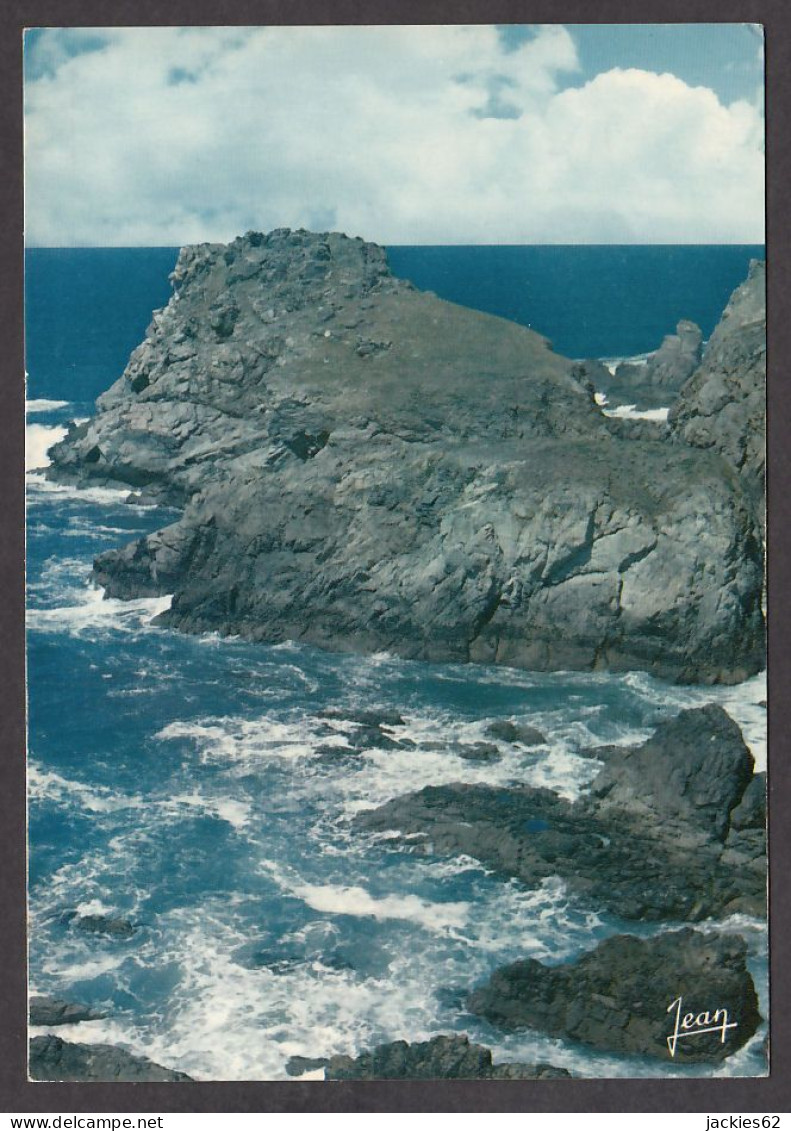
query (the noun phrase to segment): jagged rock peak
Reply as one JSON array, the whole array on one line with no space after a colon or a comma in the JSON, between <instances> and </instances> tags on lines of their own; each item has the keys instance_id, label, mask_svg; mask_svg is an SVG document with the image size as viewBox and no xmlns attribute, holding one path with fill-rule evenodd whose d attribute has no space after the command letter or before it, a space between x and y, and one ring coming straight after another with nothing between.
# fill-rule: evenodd
<instances>
[{"instance_id":1,"label":"jagged rock peak","mask_svg":"<svg viewBox=\"0 0 791 1131\"><path fill-rule=\"evenodd\" d=\"M283 274L292 279L298 277L317 286L332 277L337 284L363 282L369 289L383 279L392 278L384 249L377 244L336 232L315 233L302 229L279 228L267 233L250 231L226 244L206 243L182 247L170 280L176 294L187 284L207 274L209 270L225 266L228 284L259 276L267 277L271 280L283 281Z\"/></svg>"}]
</instances>

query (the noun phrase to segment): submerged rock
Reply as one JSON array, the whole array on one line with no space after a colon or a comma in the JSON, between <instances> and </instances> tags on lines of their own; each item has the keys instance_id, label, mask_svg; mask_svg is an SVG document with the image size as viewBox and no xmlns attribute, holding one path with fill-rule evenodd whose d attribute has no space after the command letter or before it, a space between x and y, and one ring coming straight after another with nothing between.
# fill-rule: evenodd
<instances>
[{"instance_id":1,"label":"submerged rock","mask_svg":"<svg viewBox=\"0 0 791 1131\"><path fill-rule=\"evenodd\" d=\"M182 250L173 278L174 297L156 317L121 378L99 401L97 415L52 449L51 477L103 482L117 481L187 507L181 519L155 534L97 559L94 576L109 594L124 598L174 592L171 608L159 621L189 632L218 631L274 643L290 639L341 651L385 651L407 658L501 663L535 669L644 669L673 680L738 681L763 666L762 551L749 502L722 460L714 454L647 441L622 441L610 431L578 366L552 353L545 340L523 327L439 300L390 275L383 249L342 235L281 231Z\"/></svg>"},{"instance_id":2,"label":"submerged rock","mask_svg":"<svg viewBox=\"0 0 791 1131\"><path fill-rule=\"evenodd\" d=\"M515 723L509 720L496 720L487 726L486 733L491 737L509 743L530 746L542 745L546 743L546 738L540 730L528 724Z\"/></svg>"},{"instance_id":3,"label":"submerged rock","mask_svg":"<svg viewBox=\"0 0 791 1131\"><path fill-rule=\"evenodd\" d=\"M569 1077L569 1071L547 1064L506 1063L494 1066L490 1049L470 1042L467 1036L443 1036L422 1042L397 1041L380 1045L355 1057L337 1055L327 1058L291 1057L286 1070L291 1075L299 1075L309 1070L324 1067L326 1080L377 1079L535 1079Z\"/></svg>"},{"instance_id":4,"label":"submerged rock","mask_svg":"<svg viewBox=\"0 0 791 1131\"><path fill-rule=\"evenodd\" d=\"M163 1067L144 1057L134 1055L119 1047L105 1044L88 1044L67 1042L53 1035L32 1037L29 1052L29 1075L33 1080L67 1081L188 1081L192 1078L183 1073Z\"/></svg>"},{"instance_id":5,"label":"submerged rock","mask_svg":"<svg viewBox=\"0 0 791 1131\"><path fill-rule=\"evenodd\" d=\"M741 937L699 932L688 928L646 939L622 934L608 939L573 963L550 967L532 959L521 960L497 970L488 982L469 995L469 1009L506 1030L525 1027L619 1054L642 1054L680 1062L721 1061L743 1046L761 1022L754 985L745 964L746 946ZM678 1016L679 1038L672 1042Z\"/></svg>"},{"instance_id":6,"label":"submerged rock","mask_svg":"<svg viewBox=\"0 0 791 1131\"><path fill-rule=\"evenodd\" d=\"M408 839L409 850L441 855L467 855L532 887L556 875L588 903L626 919L695 921L726 913L766 914L766 848L762 785L753 786L753 760L738 729L721 708L712 706L688 711L658 726L653 737L639 747L604 749L606 762L587 794L574 804L546 789L457 784L430 787L396 798L355 818L359 827L376 831L395 830Z\"/></svg>"},{"instance_id":7,"label":"submerged rock","mask_svg":"<svg viewBox=\"0 0 791 1131\"><path fill-rule=\"evenodd\" d=\"M82 915L75 911L70 911L62 916L62 921L81 933L101 935L112 938L126 939L132 937L136 932L138 928L127 919L98 914Z\"/></svg>"}]
</instances>

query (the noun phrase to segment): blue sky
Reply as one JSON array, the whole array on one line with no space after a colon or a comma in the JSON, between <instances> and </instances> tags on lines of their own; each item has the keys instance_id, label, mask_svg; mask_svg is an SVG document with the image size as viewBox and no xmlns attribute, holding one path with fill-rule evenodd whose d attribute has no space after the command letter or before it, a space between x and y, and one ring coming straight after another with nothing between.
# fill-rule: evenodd
<instances>
[{"instance_id":1,"label":"blue sky","mask_svg":"<svg viewBox=\"0 0 791 1131\"><path fill-rule=\"evenodd\" d=\"M228 239L249 227L332 227L387 243L520 243L761 242L763 238L762 33L754 24L421 27L53 29L29 31L26 40L26 134L27 238L31 246L152 245Z\"/></svg>"}]
</instances>

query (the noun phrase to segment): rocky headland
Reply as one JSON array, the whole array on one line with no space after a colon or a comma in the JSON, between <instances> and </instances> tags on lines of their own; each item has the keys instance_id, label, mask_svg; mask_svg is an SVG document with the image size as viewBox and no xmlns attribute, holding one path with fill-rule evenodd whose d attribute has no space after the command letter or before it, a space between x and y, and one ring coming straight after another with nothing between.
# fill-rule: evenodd
<instances>
[{"instance_id":1,"label":"rocky headland","mask_svg":"<svg viewBox=\"0 0 791 1131\"><path fill-rule=\"evenodd\" d=\"M736 682L764 666L761 540L750 489L726 451L618 434L598 408L585 370L552 352L546 340L523 327L451 304L391 276L383 250L356 238L282 230L182 250L172 277L174 296L154 320L119 381L99 399L96 416L52 448L51 477L85 483L128 484L140 498L183 507L182 518L154 535L98 558L94 574L111 596L174 594L160 622L190 632L216 631L271 643L290 639L342 651L386 651L409 658L501 663L533 669L642 669L671 680ZM687 358L687 345L663 349Z\"/></svg>"}]
</instances>

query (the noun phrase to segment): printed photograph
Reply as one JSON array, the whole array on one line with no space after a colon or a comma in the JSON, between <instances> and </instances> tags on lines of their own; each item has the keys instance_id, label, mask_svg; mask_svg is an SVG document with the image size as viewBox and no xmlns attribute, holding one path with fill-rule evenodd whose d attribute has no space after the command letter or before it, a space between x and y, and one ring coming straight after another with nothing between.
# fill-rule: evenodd
<instances>
[{"instance_id":1,"label":"printed photograph","mask_svg":"<svg viewBox=\"0 0 791 1131\"><path fill-rule=\"evenodd\" d=\"M188 1081L757 1077L769 1073L766 799L764 32L757 24L670 24L32 28L25 33L25 303L27 558L29 1078L50 1081Z\"/></svg>"}]
</instances>

